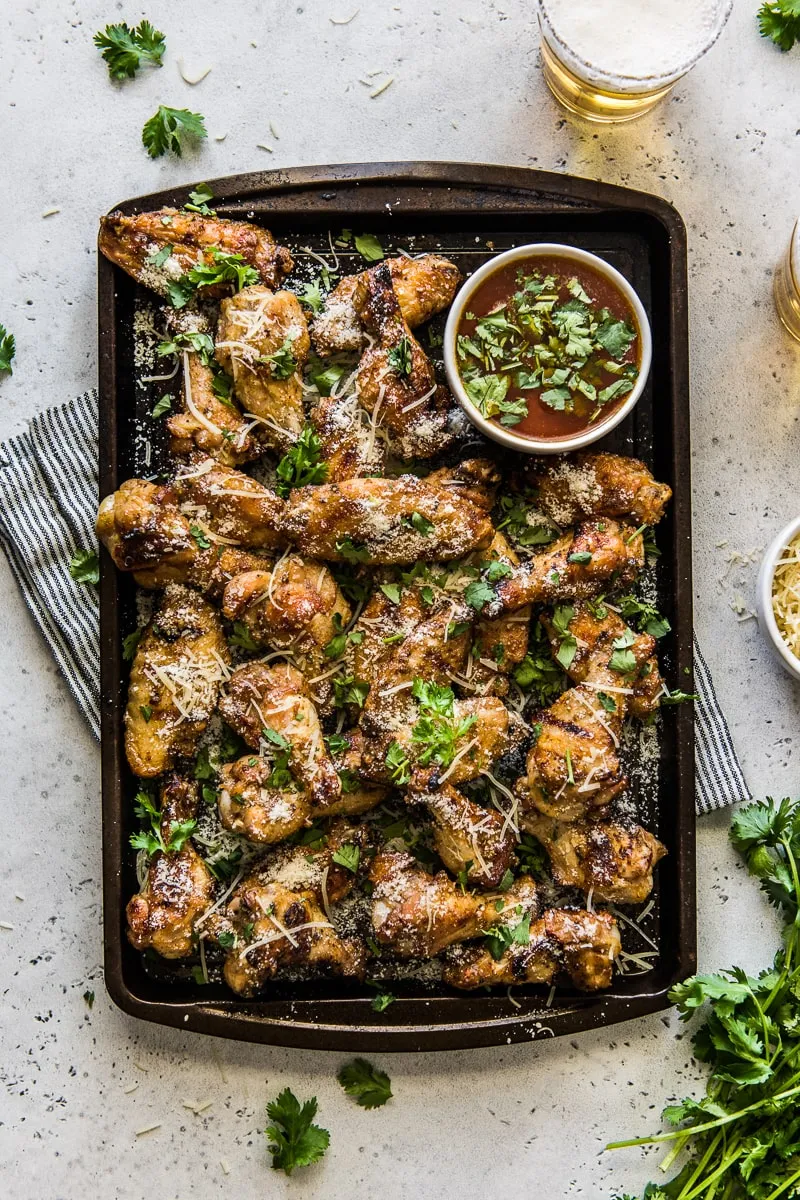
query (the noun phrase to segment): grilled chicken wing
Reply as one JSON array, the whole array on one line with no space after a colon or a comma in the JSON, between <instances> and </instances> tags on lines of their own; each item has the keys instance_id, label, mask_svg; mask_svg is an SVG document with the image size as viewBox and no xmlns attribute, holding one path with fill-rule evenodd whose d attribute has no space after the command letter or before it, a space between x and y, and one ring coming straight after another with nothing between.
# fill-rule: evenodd
<instances>
[{"instance_id":1,"label":"grilled chicken wing","mask_svg":"<svg viewBox=\"0 0 800 1200\"><path fill-rule=\"evenodd\" d=\"M296 441L303 427L303 394L300 373L308 357L310 345L306 319L297 297L289 291L272 292L267 287L251 286L224 300L221 305L215 350L218 361L233 378L235 395L245 413L259 419L259 437L283 452Z\"/></svg>"},{"instance_id":2,"label":"grilled chicken wing","mask_svg":"<svg viewBox=\"0 0 800 1200\"><path fill-rule=\"evenodd\" d=\"M475 803L447 783L432 788L428 779L415 776L405 796L406 804L425 806L432 817L435 850L449 871L459 877L463 871L470 886L485 888L497 887L511 863L516 843L512 829L498 812Z\"/></svg>"},{"instance_id":3,"label":"grilled chicken wing","mask_svg":"<svg viewBox=\"0 0 800 1200\"><path fill-rule=\"evenodd\" d=\"M524 658L528 649L531 613L531 606L527 605L494 619L482 617L475 622L470 660L466 669L467 679L460 682L460 686L480 694L505 696L509 689L508 677ZM471 566L476 559L480 565L496 563L501 566L488 569L497 572L504 567L511 571L519 565L519 558L503 534L497 531L487 550L471 556L467 561Z\"/></svg>"},{"instance_id":4,"label":"grilled chicken wing","mask_svg":"<svg viewBox=\"0 0 800 1200\"><path fill-rule=\"evenodd\" d=\"M269 666L255 660L236 668L219 703L219 712L228 723L251 747L265 749L285 742L291 749L287 768L306 793L312 806L323 808L340 798L341 782L324 742L316 710L310 698L308 686L302 674L288 663Z\"/></svg>"},{"instance_id":5,"label":"grilled chicken wing","mask_svg":"<svg viewBox=\"0 0 800 1200\"><path fill-rule=\"evenodd\" d=\"M385 456L385 445L378 425L372 425L355 392L344 395L322 396L309 414L309 422L320 440L322 457L327 465L326 482L335 483L352 478L382 474Z\"/></svg>"},{"instance_id":6,"label":"grilled chicken wing","mask_svg":"<svg viewBox=\"0 0 800 1200\"><path fill-rule=\"evenodd\" d=\"M641 826L625 824L611 820L565 824L538 813L528 812L521 818L521 826L540 841L549 855L555 881L561 885L593 893L595 899L617 903L641 903L649 896L653 885L653 868L667 852L662 843Z\"/></svg>"},{"instance_id":7,"label":"grilled chicken wing","mask_svg":"<svg viewBox=\"0 0 800 1200\"><path fill-rule=\"evenodd\" d=\"M384 800L389 793L389 788L374 784L362 776L364 748L364 738L361 730L356 728L342 735L335 735L336 750L333 737L326 740L342 786L340 798L320 808L312 809L311 817L320 817L338 814L354 816L371 810ZM339 742L345 742L344 746L338 747Z\"/></svg>"},{"instance_id":8,"label":"grilled chicken wing","mask_svg":"<svg viewBox=\"0 0 800 1200\"><path fill-rule=\"evenodd\" d=\"M370 869L370 879L373 884L372 924L376 940L381 944L390 946L393 954L401 958L431 957L453 943L477 937L501 919L494 902L460 889L443 870L433 877L418 866L410 854L404 852L382 851L376 856Z\"/></svg>"},{"instance_id":9,"label":"grilled chicken wing","mask_svg":"<svg viewBox=\"0 0 800 1200\"><path fill-rule=\"evenodd\" d=\"M563 600L587 598L598 593L612 581L621 585L631 582L644 564L643 540L640 532L615 520L598 518L583 523L525 562L497 586L495 598L485 605L484 614L492 618L532 603L556 603Z\"/></svg>"},{"instance_id":10,"label":"grilled chicken wing","mask_svg":"<svg viewBox=\"0 0 800 1200\"><path fill-rule=\"evenodd\" d=\"M310 813L310 804L305 792L292 787L275 786L273 782L274 761L250 754L232 763L225 764L220 770L218 807L221 821L224 827L257 843L269 844L281 841L299 829L306 823Z\"/></svg>"},{"instance_id":11,"label":"grilled chicken wing","mask_svg":"<svg viewBox=\"0 0 800 1200\"><path fill-rule=\"evenodd\" d=\"M320 705L327 705L330 692L330 679L320 678L331 671L332 660L324 651L331 641L347 627L351 617L351 609L327 566L291 555L282 557L273 568L247 572L235 577L225 588L222 610L227 619L244 622L257 645L290 652L295 663L306 676Z\"/></svg>"},{"instance_id":12,"label":"grilled chicken wing","mask_svg":"<svg viewBox=\"0 0 800 1200\"><path fill-rule=\"evenodd\" d=\"M180 851L158 852L151 858L142 890L130 899L126 908L129 941L138 950L152 949L163 957L173 959L187 957L193 953L194 923L210 904L214 889L214 881L211 873L188 841ZM173 774L164 784L161 797L161 837L168 846L173 830L172 823L190 820L196 813L198 802L198 784Z\"/></svg>"},{"instance_id":13,"label":"grilled chicken wing","mask_svg":"<svg viewBox=\"0 0 800 1200\"><path fill-rule=\"evenodd\" d=\"M527 478L537 490L537 506L561 528L567 528L584 519L600 516L631 518L636 525L653 525L660 521L672 493L668 486L657 482L643 463L634 458L604 453L586 453L573 456L532 459L526 470Z\"/></svg>"},{"instance_id":14,"label":"grilled chicken wing","mask_svg":"<svg viewBox=\"0 0 800 1200\"><path fill-rule=\"evenodd\" d=\"M125 722L125 746L129 763L136 776L154 777L172 768L177 759L194 755L200 738L217 703L221 683L228 677L229 652L218 616L214 609L194 591L182 585L170 584L166 589L158 611L140 638L131 671Z\"/></svg>"},{"instance_id":15,"label":"grilled chicken wing","mask_svg":"<svg viewBox=\"0 0 800 1200\"><path fill-rule=\"evenodd\" d=\"M415 328L451 304L461 277L456 265L441 256L430 254L411 259L404 256L385 260L391 275L391 281L402 318L411 328ZM358 313L375 267L358 274L346 277L329 293L323 311L313 320L312 335L317 352L322 356L360 350L366 339Z\"/></svg>"},{"instance_id":16,"label":"grilled chicken wing","mask_svg":"<svg viewBox=\"0 0 800 1200\"><path fill-rule=\"evenodd\" d=\"M249 431L250 426L232 400L223 401L213 390L215 376L210 367L204 364L199 354L183 352L181 356L182 375L180 409L167 419L166 423L170 436L170 450L175 456L186 457L197 451L212 457L225 466L234 467L258 457L264 449Z\"/></svg>"},{"instance_id":17,"label":"grilled chicken wing","mask_svg":"<svg viewBox=\"0 0 800 1200\"><path fill-rule=\"evenodd\" d=\"M128 216L116 210L100 219L99 248L102 253L141 284L167 297L170 285L197 265L214 265L214 249L240 255L244 262L257 270L264 285L275 288L294 265L289 251L276 243L271 233L250 223L224 220L192 214L180 210L167 208ZM231 289L229 283L201 289L205 298L216 298ZM171 252L159 266L154 261L168 246Z\"/></svg>"},{"instance_id":18,"label":"grilled chicken wing","mask_svg":"<svg viewBox=\"0 0 800 1200\"><path fill-rule=\"evenodd\" d=\"M479 946L456 947L449 952L443 975L444 982L456 988L471 990L479 987L531 983L550 983L562 972L569 977L576 988L583 991L596 991L610 986L614 962L621 948L618 928L610 914L582 910L548 909L539 920L531 924L529 941L525 944L513 944L497 961L487 948Z\"/></svg>"},{"instance_id":19,"label":"grilled chicken wing","mask_svg":"<svg viewBox=\"0 0 800 1200\"><path fill-rule=\"evenodd\" d=\"M184 473L176 476L173 486L181 501L181 512L202 529L207 525L220 541L250 549L270 550L286 544L277 530L284 508L284 501L248 475L205 459L195 464Z\"/></svg>"},{"instance_id":20,"label":"grilled chicken wing","mask_svg":"<svg viewBox=\"0 0 800 1200\"><path fill-rule=\"evenodd\" d=\"M577 683L591 682L598 691L607 688L604 708L609 709L612 703L623 717L627 711L642 720L658 709L663 687L663 681L658 668L655 639L646 633L635 634L609 605L602 603L576 605L566 630L576 641L575 654L566 670L570 678ZM627 650L631 668L628 672L610 665L617 649ZM546 617L544 622L555 654L561 644L562 635Z\"/></svg>"},{"instance_id":21,"label":"grilled chicken wing","mask_svg":"<svg viewBox=\"0 0 800 1200\"><path fill-rule=\"evenodd\" d=\"M490 542L493 531L488 513L458 492L456 487L430 484L410 474L393 479L351 479L338 484L314 486L295 489L280 521L280 533L312 557L330 561L367 561L379 564L442 560L457 558Z\"/></svg>"},{"instance_id":22,"label":"grilled chicken wing","mask_svg":"<svg viewBox=\"0 0 800 1200\"><path fill-rule=\"evenodd\" d=\"M361 358L356 384L360 403L387 430L399 456L404 459L430 457L446 448L455 437L448 418L454 403L447 388L437 383L432 365L403 317L394 291L389 266L384 263L366 273L367 280L364 298L359 313L364 328L375 339Z\"/></svg>"}]
</instances>

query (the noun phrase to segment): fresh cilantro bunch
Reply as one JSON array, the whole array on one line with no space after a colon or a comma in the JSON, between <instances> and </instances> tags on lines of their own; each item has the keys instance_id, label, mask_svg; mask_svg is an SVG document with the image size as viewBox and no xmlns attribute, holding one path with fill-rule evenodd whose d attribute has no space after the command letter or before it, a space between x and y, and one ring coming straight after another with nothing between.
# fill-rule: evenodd
<instances>
[{"instance_id":1,"label":"fresh cilantro bunch","mask_svg":"<svg viewBox=\"0 0 800 1200\"><path fill-rule=\"evenodd\" d=\"M160 105L157 111L145 124L142 131L142 141L151 158L159 158L169 151L181 158L186 142L198 142L208 137L203 115L184 109L176 109Z\"/></svg>"},{"instance_id":2,"label":"fresh cilantro bunch","mask_svg":"<svg viewBox=\"0 0 800 1200\"><path fill-rule=\"evenodd\" d=\"M645 1200L775 1200L800 1195L800 800L767 800L743 807L732 819L730 838L784 922L782 944L771 965L754 977L735 967L717 974L695 976L671 989L670 997L686 1020L702 1009L706 1018L693 1037L694 1056L711 1067L705 1098L688 1098L663 1110L664 1121L675 1128L668 1133L611 1144L608 1148L664 1142L673 1144L663 1170L681 1153L688 1155L684 1166L668 1183L647 1185Z\"/></svg>"},{"instance_id":3,"label":"fresh cilantro bunch","mask_svg":"<svg viewBox=\"0 0 800 1200\"><path fill-rule=\"evenodd\" d=\"M800 0L767 0L758 10L757 17L761 35L772 40L783 51L789 51L796 42L800 42Z\"/></svg>"},{"instance_id":4,"label":"fresh cilantro bunch","mask_svg":"<svg viewBox=\"0 0 800 1200\"><path fill-rule=\"evenodd\" d=\"M110 77L115 80L133 79L144 62L161 68L166 45L164 34L154 28L148 20L142 20L138 26L130 27L125 22L106 26L105 30L94 35L94 44L102 53L102 58L107 64Z\"/></svg>"},{"instance_id":5,"label":"fresh cilantro bunch","mask_svg":"<svg viewBox=\"0 0 800 1200\"><path fill-rule=\"evenodd\" d=\"M289 1088L285 1088L276 1099L267 1105L267 1114L271 1123L265 1131L273 1169L283 1170L289 1176L296 1168L310 1165L322 1158L329 1145L330 1135L327 1130L313 1123L318 1107L316 1096L301 1104Z\"/></svg>"}]
</instances>

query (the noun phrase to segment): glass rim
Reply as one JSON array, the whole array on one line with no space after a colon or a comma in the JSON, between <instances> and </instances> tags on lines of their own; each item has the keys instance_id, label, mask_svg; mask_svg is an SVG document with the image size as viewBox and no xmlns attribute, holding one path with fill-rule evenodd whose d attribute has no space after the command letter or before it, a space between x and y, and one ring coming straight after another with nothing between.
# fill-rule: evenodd
<instances>
[{"instance_id":1,"label":"glass rim","mask_svg":"<svg viewBox=\"0 0 800 1200\"><path fill-rule=\"evenodd\" d=\"M787 256L787 263L790 280L796 294L800 297L800 217L795 224L791 236Z\"/></svg>"},{"instance_id":2,"label":"glass rim","mask_svg":"<svg viewBox=\"0 0 800 1200\"><path fill-rule=\"evenodd\" d=\"M678 65L660 74L630 75L620 72L612 73L596 66L577 53L563 41L554 27L546 9L547 0L537 0L538 15L542 36L546 34L556 47L563 51L567 61L565 65L570 66L570 60L585 71L589 77L607 82L611 87L615 84L624 87L639 84L651 91L675 82L692 68L713 46L719 38L732 12L733 0L721 0L718 18L708 39L699 50Z\"/></svg>"}]
</instances>

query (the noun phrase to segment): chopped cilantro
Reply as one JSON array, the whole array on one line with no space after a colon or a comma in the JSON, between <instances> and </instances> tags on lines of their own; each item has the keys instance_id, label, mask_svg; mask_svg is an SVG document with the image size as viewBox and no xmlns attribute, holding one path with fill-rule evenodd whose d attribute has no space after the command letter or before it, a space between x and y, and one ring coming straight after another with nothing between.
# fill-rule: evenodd
<instances>
[{"instance_id":1,"label":"chopped cilantro","mask_svg":"<svg viewBox=\"0 0 800 1200\"><path fill-rule=\"evenodd\" d=\"M276 468L277 483L276 491L283 499L287 498L293 488L326 482L329 470L328 463L322 459L322 444L317 434L310 425L306 425L295 443L281 459Z\"/></svg>"},{"instance_id":2,"label":"chopped cilantro","mask_svg":"<svg viewBox=\"0 0 800 1200\"><path fill-rule=\"evenodd\" d=\"M362 1058L357 1058L341 1068L337 1075L337 1080L347 1094L355 1098L358 1105L368 1110L384 1105L392 1096L391 1085L389 1076Z\"/></svg>"}]
</instances>

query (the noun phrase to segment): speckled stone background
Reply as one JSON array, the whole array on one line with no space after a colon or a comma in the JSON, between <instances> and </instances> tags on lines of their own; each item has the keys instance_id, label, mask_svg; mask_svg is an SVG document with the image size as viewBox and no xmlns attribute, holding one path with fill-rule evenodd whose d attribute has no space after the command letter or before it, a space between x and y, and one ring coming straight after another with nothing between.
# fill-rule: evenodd
<instances>
[{"instance_id":1,"label":"speckled stone background","mask_svg":"<svg viewBox=\"0 0 800 1200\"><path fill-rule=\"evenodd\" d=\"M0 71L3 225L0 247L0 319L18 335L16 373L0 383L0 438L22 430L31 415L95 384L95 243L97 215L124 197L182 181L265 167L388 158L483 160L553 169L653 191L677 205L689 231L696 621L754 793L797 791L794 752L800 693L768 656L753 620L738 620L731 606L751 608L756 567L728 560L734 551L747 558L800 509L800 347L783 335L772 307L771 272L800 210L800 50L783 55L756 34L756 0L738 0L721 42L659 110L631 125L602 129L572 124L558 111L542 80L532 0L300 0L156 1L146 9L86 0L5 0L0 12ZM0 775L4 817L0 856L0 937L1 1045L0 1154L4 1191L19 1200L142 1199L317 1197L602 1198L638 1189L657 1167L637 1150L603 1154L606 1140L648 1132L666 1099L702 1085L677 1020L658 1016L575 1039L439 1056L386 1056L396 1096L385 1109L365 1114L344 1097L333 1077L343 1055L252 1047L146 1026L120 1014L104 994L101 966L99 753L0 559L3 631L0 640ZM764 965L775 938L773 917L727 847L725 814L700 821L698 871L701 968ZM265 1102L288 1083L302 1096L316 1093L332 1145L324 1162L289 1179L270 1170L263 1135ZM165 66L122 86L111 85L90 37L109 21L147 16L169 35ZM150 162L139 143L141 126L159 102L204 111L212 137L196 157ZM358 78L379 69L395 77L391 88L374 100ZM189 72L209 62L214 70L194 88L181 81L178 54ZM137 1139L136 1131L158 1121L161 1128ZM82 997L88 988L97 994L91 1012ZM360 7L349 26L331 24ZM196 1116L184 1103L211 1105Z\"/></svg>"}]
</instances>

